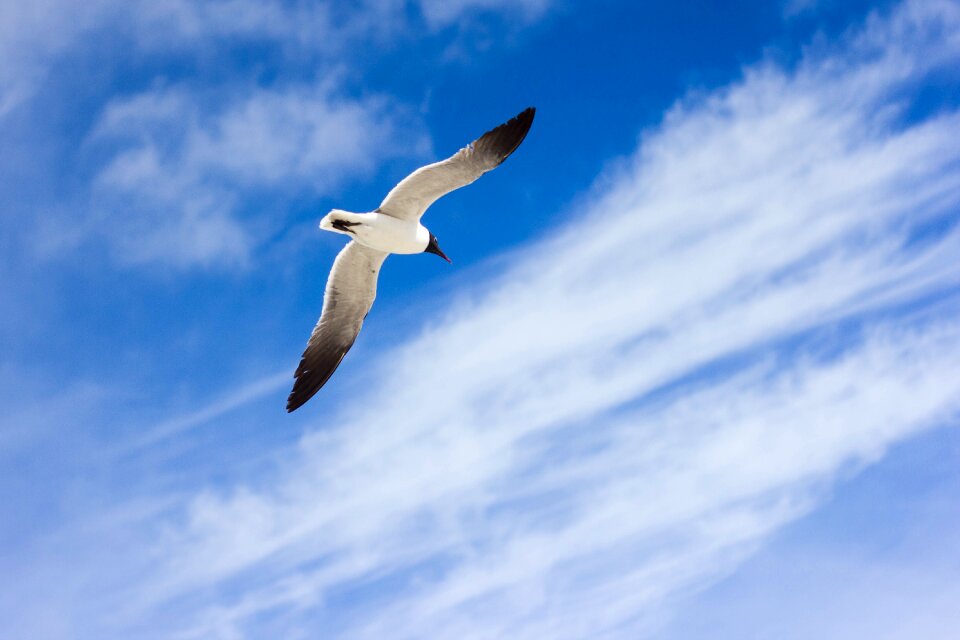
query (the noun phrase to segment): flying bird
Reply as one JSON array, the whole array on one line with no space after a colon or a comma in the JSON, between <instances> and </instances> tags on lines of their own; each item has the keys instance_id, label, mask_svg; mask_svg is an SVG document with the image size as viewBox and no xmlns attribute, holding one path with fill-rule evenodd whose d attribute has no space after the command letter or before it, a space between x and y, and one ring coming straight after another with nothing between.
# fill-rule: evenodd
<instances>
[{"instance_id":1,"label":"flying bird","mask_svg":"<svg viewBox=\"0 0 960 640\"><path fill-rule=\"evenodd\" d=\"M374 301L379 271L388 254L432 253L451 263L439 246L436 236L420 223L425 210L443 195L474 182L482 175L500 165L523 141L534 119L535 109L531 107L486 133L447 159L419 168L394 187L376 210L366 213L354 213L334 209L320 221L320 228L349 236L351 240L336 257L326 285L321 316L313 331L294 375L295 382L285 408L289 413L303 405L327 382L353 344Z\"/></svg>"}]
</instances>

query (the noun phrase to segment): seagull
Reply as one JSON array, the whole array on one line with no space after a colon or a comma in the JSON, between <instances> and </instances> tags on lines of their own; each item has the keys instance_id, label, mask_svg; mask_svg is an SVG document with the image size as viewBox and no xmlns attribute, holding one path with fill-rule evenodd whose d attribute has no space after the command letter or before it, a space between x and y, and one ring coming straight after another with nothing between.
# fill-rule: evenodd
<instances>
[{"instance_id":1,"label":"seagull","mask_svg":"<svg viewBox=\"0 0 960 640\"><path fill-rule=\"evenodd\" d=\"M486 133L447 159L419 168L395 186L376 210L366 213L355 213L334 209L321 220L319 228L349 236L351 240L336 257L326 285L321 316L313 331L294 375L295 383L287 400L286 411L291 413L309 400L329 379L353 344L375 299L378 274L388 254L431 253L451 262L439 246L436 236L420 223L425 210L442 196L473 182L485 173L497 167L522 143L534 119L535 109L531 107Z\"/></svg>"}]
</instances>

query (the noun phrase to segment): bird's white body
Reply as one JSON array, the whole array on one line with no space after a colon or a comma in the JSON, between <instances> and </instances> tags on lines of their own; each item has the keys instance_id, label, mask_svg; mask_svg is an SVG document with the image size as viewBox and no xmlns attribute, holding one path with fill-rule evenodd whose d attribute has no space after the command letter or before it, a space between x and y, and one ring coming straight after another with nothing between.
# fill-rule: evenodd
<instances>
[{"instance_id":1,"label":"bird's white body","mask_svg":"<svg viewBox=\"0 0 960 640\"><path fill-rule=\"evenodd\" d=\"M412 254L423 253L430 240L430 232L417 220L404 220L378 212L362 213L355 213L334 209L321 220L320 228L349 236L366 247L387 253L402 254ZM348 231L334 227L334 222L340 220L349 223Z\"/></svg>"}]
</instances>

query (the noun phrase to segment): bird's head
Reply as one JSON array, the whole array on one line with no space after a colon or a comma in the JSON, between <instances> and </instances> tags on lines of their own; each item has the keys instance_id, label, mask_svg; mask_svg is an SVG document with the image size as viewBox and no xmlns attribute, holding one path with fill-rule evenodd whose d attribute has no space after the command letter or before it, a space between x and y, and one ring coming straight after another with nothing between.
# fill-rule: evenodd
<instances>
[{"instance_id":1,"label":"bird's head","mask_svg":"<svg viewBox=\"0 0 960 640\"><path fill-rule=\"evenodd\" d=\"M437 255L445 260L449 263L453 263L452 262L439 247L438 242L436 236L430 233L429 241L424 251L426 253L431 253Z\"/></svg>"}]
</instances>

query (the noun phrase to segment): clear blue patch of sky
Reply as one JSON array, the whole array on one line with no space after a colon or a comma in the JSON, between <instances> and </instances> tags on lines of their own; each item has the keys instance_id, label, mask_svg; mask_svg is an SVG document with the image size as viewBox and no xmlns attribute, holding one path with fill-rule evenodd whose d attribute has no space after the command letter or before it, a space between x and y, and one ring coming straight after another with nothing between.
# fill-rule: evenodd
<instances>
[{"instance_id":1,"label":"clear blue patch of sky","mask_svg":"<svg viewBox=\"0 0 960 640\"><path fill-rule=\"evenodd\" d=\"M935 603L954 582L960 563L960 509L943 501L960 490L960 476L955 472L960 458L960 431L946 427L894 446L881 465L870 467L837 486L827 502L811 514L774 535L757 554L738 568L737 572L695 597L689 606L696 616L677 616L660 636L677 640L724 637L737 638L850 638L883 629L896 637L911 637L912 616L921 616L926 605ZM945 417L947 426L956 417Z\"/></svg>"}]
</instances>

